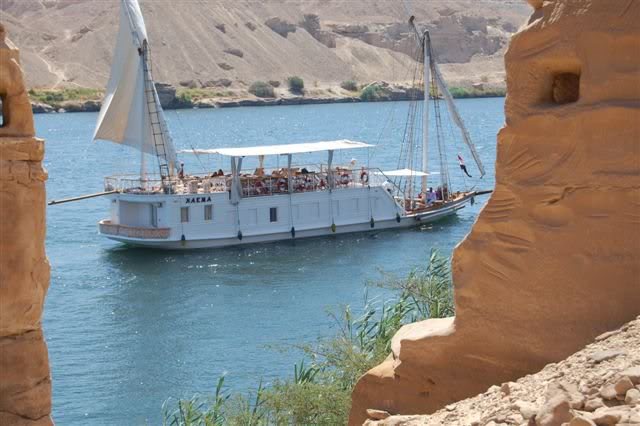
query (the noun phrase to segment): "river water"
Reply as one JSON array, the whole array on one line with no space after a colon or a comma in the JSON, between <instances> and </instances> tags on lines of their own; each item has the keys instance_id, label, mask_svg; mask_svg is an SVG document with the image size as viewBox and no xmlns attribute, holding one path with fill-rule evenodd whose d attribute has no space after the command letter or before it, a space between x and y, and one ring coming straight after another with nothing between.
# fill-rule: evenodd
<instances>
[{"instance_id":1,"label":"river water","mask_svg":"<svg viewBox=\"0 0 640 426\"><path fill-rule=\"evenodd\" d=\"M367 281L380 278L380 269L399 276L424 263L433 247L447 255L467 234L486 198L460 211L456 217L417 229L368 233L235 248L181 252L167 252L128 248L97 236L96 223L107 215L108 203L103 197L48 208L47 250L53 272L43 320L49 351L53 382L53 416L59 425L159 424L164 399L213 392L219 376L226 373L226 382L233 391L254 390L258 383L292 375L299 352L274 350L332 334L334 326L326 310L347 304L361 308ZM166 114L178 149L299 142L348 138L377 144L374 150L336 154L337 162L348 163L353 156L360 163L395 170L409 103L397 102L170 111ZM47 198L54 199L101 191L104 175L138 171L138 156L127 148L108 143L90 141L97 114L91 113L36 115L37 134L46 140ZM470 156L459 141L448 152L454 189L477 184L479 188L493 189L496 134L503 122L503 98L456 101L488 171L484 180L462 179L454 155L462 153L472 174L477 173ZM226 162L214 157L197 158L184 154L187 172L201 172L201 161L209 169L228 168ZM370 288L369 297L391 298L381 289ZM300 162L324 160L317 157L304 157Z\"/></svg>"}]
</instances>

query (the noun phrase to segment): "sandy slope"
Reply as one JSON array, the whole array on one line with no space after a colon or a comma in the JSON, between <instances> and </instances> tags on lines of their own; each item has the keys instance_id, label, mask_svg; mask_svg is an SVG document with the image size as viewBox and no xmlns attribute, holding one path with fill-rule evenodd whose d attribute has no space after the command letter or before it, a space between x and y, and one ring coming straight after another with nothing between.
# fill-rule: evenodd
<instances>
[{"instance_id":1,"label":"sandy slope","mask_svg":"<svg viewBox=\"0 0 640 426\"><path fill-rule=\"evenodd\" d=\"M412 59L406 54L413 52L415 45L406 22L408 13L412 13L432 30L434 45L441 62L446 63L444 70L453 83L503 82L502 53L509 36L523 21L528 11L524 1L464 0L399 1L379 0L345 1L340 0L284 1L140 0L149 30L157 81L174 84L191 80L201 83L222 78L230 79L235 87L245 87L255 80L283 80L290 75L301 75L309 85L336 83L352 78L362 82L375 80L400 81L411 79ZM0 4L0 19L8 28L10 36L20 48L30 87L80 86L102 88L106 82L118 21L118 2L114 0L3 0ZM317 14L321 28L306 29L302 26L305 14ZM276 32L264 22L275 17L279 18L281 26L294 32ZM229 49L238 49L242 55L229 53Z\"/></svg>"}]
</instances>

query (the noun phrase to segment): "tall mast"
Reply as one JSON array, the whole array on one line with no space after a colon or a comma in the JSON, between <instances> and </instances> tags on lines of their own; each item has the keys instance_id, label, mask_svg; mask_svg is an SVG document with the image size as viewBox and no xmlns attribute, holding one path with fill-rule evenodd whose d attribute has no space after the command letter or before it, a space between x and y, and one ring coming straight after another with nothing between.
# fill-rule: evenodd
<instances>
[{"instance_id":1,"label":"tall mast","mask_svg":"<svg viewBox=\"0 0 640 426\"><path fill-rule=\"evenodd\" d=\"M425 30L421 36L414 22L415 17L411 16L409 20L409 24L414 29L418 46L422 49L424 61L423 80L424 89L423 112L423 119L422 128L423 132L422 143L422 171L425 175L421 179L421 193L426 194L428 187L428 152L429 130L429 102L431 82L431 78L430 74L431 68L430 42L429 31Z\"/></svg>"},{"instance_id":2,"label":"tall mast","mask_svg":"<svg viewBox=\"0 0 640 426\"><path fill-rule=\"evenodd\" d=\"M426 174L421 179L421 190L422 194L427 194L428 164L428 150L429 116L429 104L431 80L430 77L430 65L431 61L430 52L430 40L428 30L425 29L423 39L424 73L424 89L423 112L423 129L422 152L422 172Z\"/></svg>"}]
</instances>

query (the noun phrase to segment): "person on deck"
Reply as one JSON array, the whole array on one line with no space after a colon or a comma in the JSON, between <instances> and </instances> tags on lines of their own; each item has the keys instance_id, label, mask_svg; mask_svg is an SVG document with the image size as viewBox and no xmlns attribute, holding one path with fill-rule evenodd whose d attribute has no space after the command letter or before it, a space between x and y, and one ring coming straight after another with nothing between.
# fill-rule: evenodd
<instances>
[{"instance_id":1,"label":"person on deck","mask_svg":"<svg viewBox=\"0 0 640 426\"><path fill-rule=\"evenodd\" d=\"M427 204L429 204L434 203L432 202L436 200L436 195L434 192L432 187L430 187L427 193Z\"/></svg>"},{"instance_id":2,"label":"person on deck","mask_svg":"<svg viewBox=\"0 0 640 426\"><path fill-rule=\"evenodd\" d=\"M183 178L184 180L184 164L182 161L180 164L180 168L178 172L178 178L182 180Z\"/></svg>"}]
</instances>

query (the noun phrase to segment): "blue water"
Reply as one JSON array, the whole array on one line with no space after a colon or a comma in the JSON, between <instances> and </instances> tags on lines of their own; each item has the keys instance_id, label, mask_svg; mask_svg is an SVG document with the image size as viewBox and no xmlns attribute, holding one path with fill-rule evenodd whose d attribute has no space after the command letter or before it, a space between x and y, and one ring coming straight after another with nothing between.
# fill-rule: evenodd
<instances>
[{"instance_id":1,"label":"blue water","mask_svg":"<svg viewBox=\"0 0 640 426\"><path fill-rule=\"evenodd\" d=\"M254 389L261 378L266 382L291 375L300 355L296 351L282 352L271 348L313 341L334 331L326 309L346 304L361 307L366 281L378 278L380 269L400 276L425 261L432 247L448 255L469 230L483 202L464 209L454 218L418 229L353 235L245 247L187 252L164 252L128 248L97 236L96 222L107 216L108 200L99 198L48 208L47 250L53 272L43 320L48 343L53 381L53 416L59 425L159 424L163 400L169 397L185 397L197 392L212 393L219 376L226 373L226 383L235 391ZM401 102L178 111L167 112L177 148L253 145L348 138L378 144L370 151L371 163L395 169L409 103ZM41 115L36 116L37 134L46 140L46 167L49 173L48 198L53 199L100 191L104 175L138 171L138 156L126 148L107 143L90 143L96 113ZM503 99L476 99L457 102L488 171L479 188L494 187L495 136L503 121ZM476 171L470 156L459 144L449 150L454 188L464 184L455 161L455 153L462 152L472 173ZM368 161L366 151L337 155L338 162L348 162L353 155L363 165ZM186 170L195 173L202 169L197 159L185 154ZM221 159L202 157L209 169L228 168ZM391 297L374 288L369 296ZM301 162L323 160L318 157L302 158Z\"/></svg>"}]
</instances>

